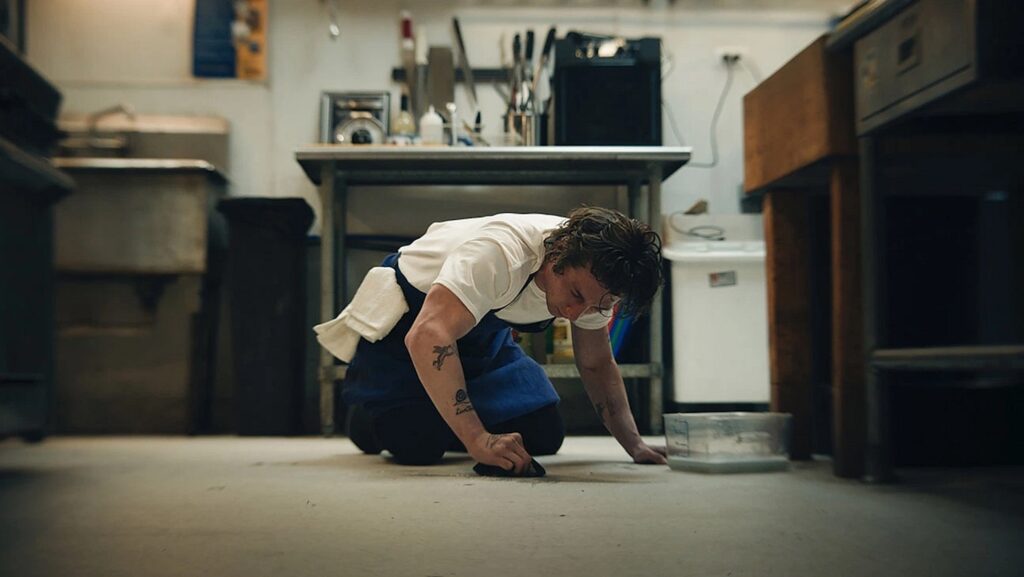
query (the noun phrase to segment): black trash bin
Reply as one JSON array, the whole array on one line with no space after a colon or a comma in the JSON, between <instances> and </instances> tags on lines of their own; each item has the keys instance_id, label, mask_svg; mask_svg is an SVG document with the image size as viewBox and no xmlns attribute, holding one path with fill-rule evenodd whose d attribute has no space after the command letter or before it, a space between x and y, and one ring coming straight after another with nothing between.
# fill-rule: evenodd
<instances>
[{"instance_id":1,"label":"black trash bin","mask_svg":"<svg viewBox=\"0 0 1024 577\"><path fill-rule=\"evenodd\" d=\"M226 280L235 378L236 428L240 435L290 435L300 433L304 375L304 361L306 334L306 234L313 220L313 212L303 198L254 198L227 198L218 204L218 209L228 220L229 242Z\"/></svg>"}]
</instances>

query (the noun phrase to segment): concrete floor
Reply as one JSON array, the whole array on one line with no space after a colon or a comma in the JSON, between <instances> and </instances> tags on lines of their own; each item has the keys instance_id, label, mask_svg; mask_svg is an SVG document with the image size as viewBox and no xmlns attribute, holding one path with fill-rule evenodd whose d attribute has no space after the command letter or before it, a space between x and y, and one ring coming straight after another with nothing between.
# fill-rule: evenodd
<instances>
[{"instance_id":1,"label":"concrete floor","mask_svg":"<svg viewBox=\"0 0 1024 577\"><path fill-rule=\"evenodd\" d=\"M1019 469L929 470L904 471L901 485L877 486L833 478L828 462L797 463L786 473L713 476L672 471L665 467L633 465L609 437L572 437L558 456L541 458L550 475L543 479L497 479L476 477L466 456L453 455L437 467L400 467L375 456L363 456L344 438L54 438L34 446L11 440L0 442L0 575L148 576L157 575L280 576L284 575L421 576L708 576L968 576L1024 575L1024 472Z\"/></svg>"}]
</instances>

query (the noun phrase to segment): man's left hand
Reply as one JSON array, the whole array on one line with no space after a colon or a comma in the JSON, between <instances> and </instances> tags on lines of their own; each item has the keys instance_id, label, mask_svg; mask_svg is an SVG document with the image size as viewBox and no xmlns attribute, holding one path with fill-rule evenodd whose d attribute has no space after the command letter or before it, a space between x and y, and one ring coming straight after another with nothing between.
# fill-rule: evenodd
<instances>
[{"instance_id":1,"label":"man's left hand","mask_svg":"<svg viewBox=\"0 0 1024 577\"><path fill-rule=\"evenodd\" d=\"M666 455L666 448L663 446L651 446L641 442L631 453L634 462L638 464L667 464Z\"/></svg>"}]
</instances>

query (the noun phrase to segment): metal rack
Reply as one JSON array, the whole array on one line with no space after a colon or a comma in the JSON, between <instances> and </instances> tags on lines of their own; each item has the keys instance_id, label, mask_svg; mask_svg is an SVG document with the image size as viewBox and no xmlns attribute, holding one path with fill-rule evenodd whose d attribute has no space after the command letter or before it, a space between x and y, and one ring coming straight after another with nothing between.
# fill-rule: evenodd
<instances>
[{"instance_id":1,"label":"metal rack","mask_svg":"<svg viewBox=\"0 0 1024 577\"><path fill-rule=\"evenodd\" d=\"M606 185L627 187L630 214L660 230L661 183L690 160L690 147L493 147L465 148L312 145L299 148L294 155L309 179L317 185L322 207L321 278L321 319L332 320L342 307L341 295L346 295L346 201L351 186L428 185ZM624 378L647 378L650 383L650 431L659 433L661 426L662 382L661 303L659 295L651 306L649 340L650 363L619 365ZM334 384L346 372L326 350L321 350L319 379L322 432L326 435L334 434ZM545 369L550 378L578 378L576 367L571 365L547 365Z\"/></svg>"}]
</instances>

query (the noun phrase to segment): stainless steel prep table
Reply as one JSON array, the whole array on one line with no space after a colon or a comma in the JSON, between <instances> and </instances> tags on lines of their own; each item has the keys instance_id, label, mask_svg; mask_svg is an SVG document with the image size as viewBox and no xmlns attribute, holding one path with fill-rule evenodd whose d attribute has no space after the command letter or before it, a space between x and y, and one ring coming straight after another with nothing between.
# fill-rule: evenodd
<instances>
[{"instance_id":1,"label":"stainless steel prep table","mask_svg":"<svg viewBox=\"0 0 1024 577\"><path fill-rule=\"evenodd\" d=\"M630 215L649 223L660 234L661 182L690 160L691 149L687 147L483 147L473 148L310 145L296 150L296 158L311 181L317 184L321 202L321 319L332 320L341 309L339 295L346 295L346 201L349 186L418 185L606 185L627 187ZM660 295L653 303L650 315L650 363L619 366L624 378L648 378L650 383L650 430L655 433L661 430L662 377L661 304ZM322 349L320 358L321 422L323 433L328 436L334 432L334 382L344 376L345 366L336 366L330 353ZM574 365L546 365L548 377L575 377L579 374Z\"/></svg>"}]
</instances>

